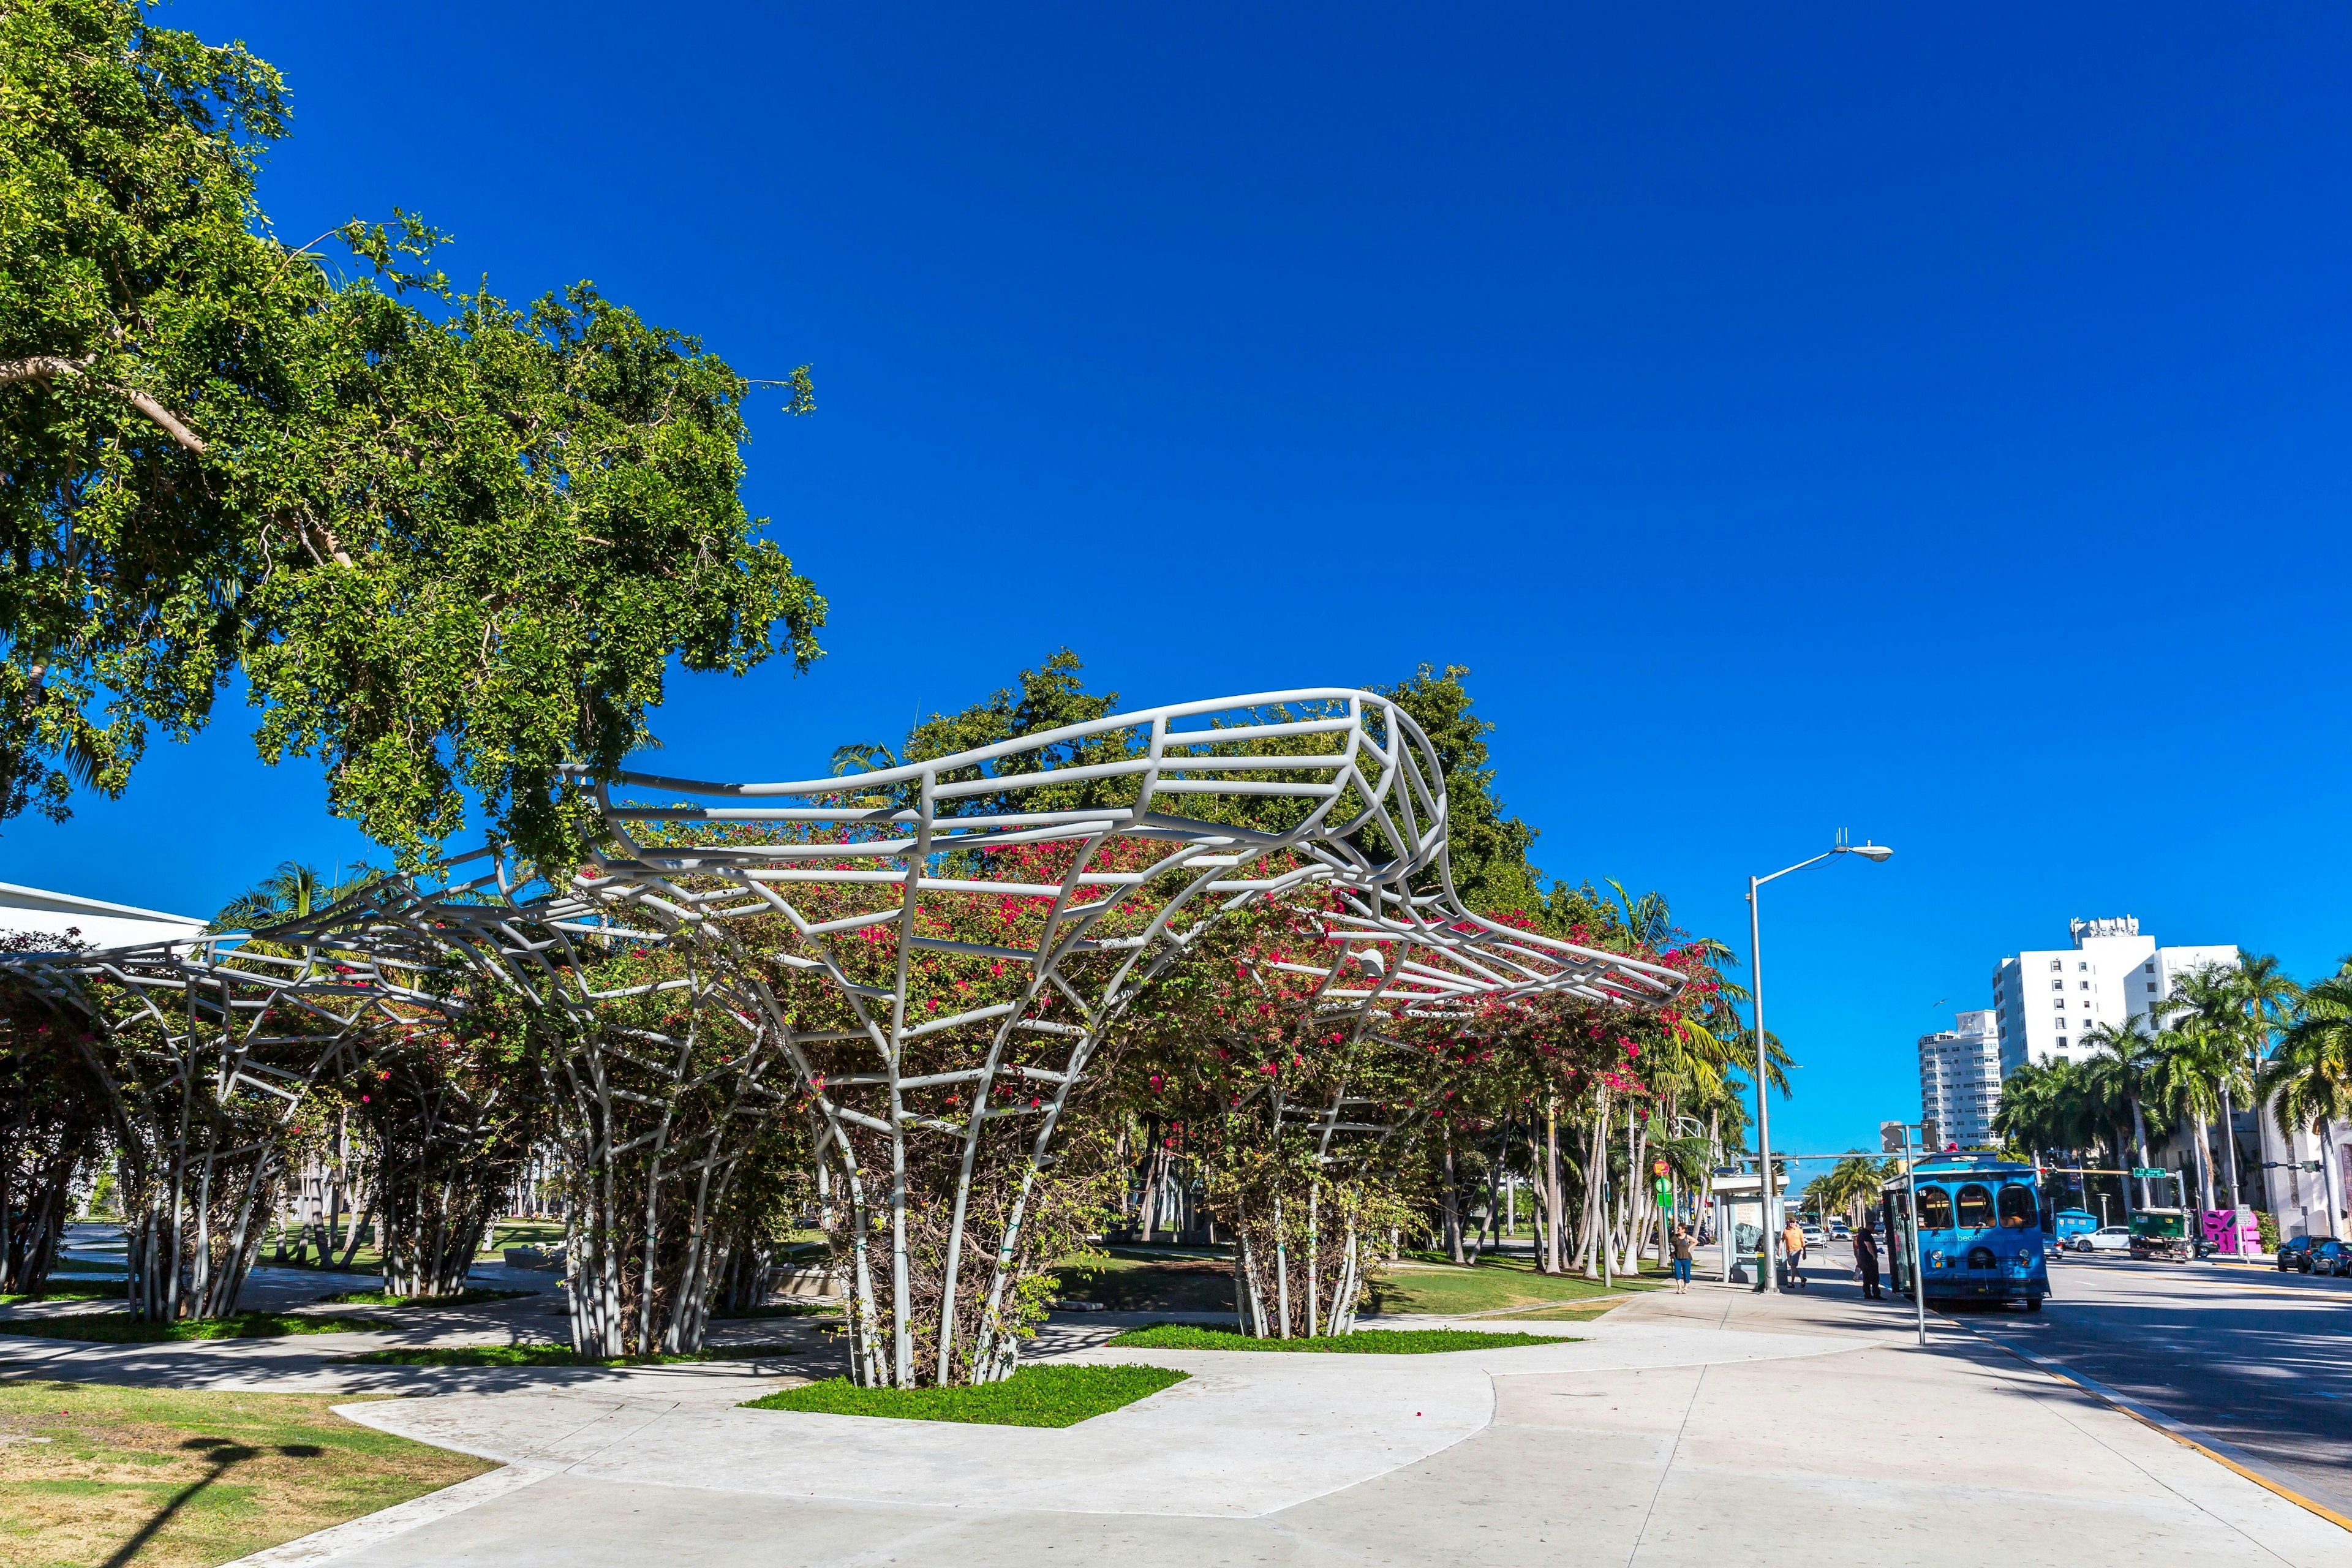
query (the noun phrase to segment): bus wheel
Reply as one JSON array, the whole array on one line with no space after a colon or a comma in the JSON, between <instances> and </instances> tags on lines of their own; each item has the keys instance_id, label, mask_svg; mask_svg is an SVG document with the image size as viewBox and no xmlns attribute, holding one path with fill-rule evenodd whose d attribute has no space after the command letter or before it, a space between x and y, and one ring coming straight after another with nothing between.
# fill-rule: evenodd
<instances>
[{"instance_id":1,"label":"bus wheel","mask_svg":"<svg viewBox=\"0 0 2352 1568\"><path fill-rule=\"evenodd\" d=\"M2026 1309L2029 1313L2040 1313L2043 1309L2043 1297L2028 1297L2026 1304Z\"/></svg>"}]
</instances>

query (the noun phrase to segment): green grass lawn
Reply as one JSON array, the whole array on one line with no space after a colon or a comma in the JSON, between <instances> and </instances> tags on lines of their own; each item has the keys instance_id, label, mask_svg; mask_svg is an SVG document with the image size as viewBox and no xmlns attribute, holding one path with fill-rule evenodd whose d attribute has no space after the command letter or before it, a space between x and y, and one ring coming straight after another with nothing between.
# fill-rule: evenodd
<instances>
[{"instance_id":1,"label":"green grass lawn","mask_svg":"<svg viewBox=\"0 0 2352 1568\"><path fill-rule=\"evenodd\" d=\"M120 1299L125 1294L126 1284L122 1279L78 1279L53 1275L46 1279L42 1294L0 1294L0 1305L47 1300L52 1300Z\"/></svg>"},{"instance_id":2,"label":"green grass lawn","mask_svg":"<svg viewBox=\"0 0 2352 1568\"><path fill-rule=\"evenodd\" d=\"M317 1298L321 1305L367 1305L394 1307L455 1307L518 1299L535 1294L528 1291L467 1288L455 1293L436 1296L398 1296L381 1290L365 1290L334 1293Z\"/></svg>"},{"instance_id":3,"label":"green grass lawn","mask_svg":"<svg viewBox=\"0 0 2352 1568\"><path fill-rule=\"evenodd\" d=\"M1572 1342L1568 1337L1510 1331L1487 1331L1445 1329L1416 1330L1360 1330L1346 1336L1282 1339L1253 1338L1234 1330L1164 1322L1127 1331L1107 1342L1114 1348L1134 1348L1326 1353L1421 1354Z\"/></svg>"},{"instance_id":4,"label":"green grass lawn","mask_svg":"<svg viewBox=\"0 0 2352 1568\"><path fill-rule=\"evenodd\" d=\"M547 1247L566 1240L566 1227L562 1220L502 1220L494 1225L482 1247L484 1256L502 1256L504 1247L529 1245Z\"/></svg>"},{"instance_id":5,"label":"green grass lawn","mask_svg":"<svg viewBox=\"0 0 2352 1568\"><path fill-rule=\"evenodd\" d=\"M178 1342L268 1337L383 1330L394 1326L382 1320L361 1317L284 1314L253 1310L216 1319L192 1319L168 1322L139 1319L126 1312L84 1313L34 1318L21 1317L0 1320L0 1334L121 1343Z\"/></svg>"},{"instance_id":6,"label":"green grass lawn","mask_svg":"<svg viewBox=\"0 0 2352 1568\"><path fill-rule=\"evenodd\" d=\"M712 1321L730 1321L837 1315L843 1308L836 1304L823 1304L817 1301L787 1300L779 1302L755 1306L739 1310L715 1310L709 1313Z\"/></svg>"},{"instance_id":7,"label":"green grass lawn","mask_svg":"<svg viewBox=\"0 0 2352 1568\"><path fill-rule=\"evenodd\" d=\"M1063 1428L1135 1402L1188 1378L1183 1372L1150 1366L1041 1364L1019 1368L1004 1382L977 1386L901 1390L858 1387L840 1378L794 1387L747 1403L742 1407L917 1420Z\"/></svg>"},{"instance_id":8,"label":"green grass lawn","mask_svg":"<svg viewBox=\"0 0 2352 1568\"><path fill-rule=\"evenodd\" d=\"M1122 1250L1108 1255L1092 1254L1068 1260L1056 1270L1056 1297L1100 1302L1113 1310L1225 1310L1234 1306L1231 1263L1218 1258L1155 1258L1149 1251L1132 1253Z\"/></svg>"},{"instance_id":9,"label":"green grass lawn","mask_svg":"<svg viewBox=\"0 0 2352 1568\"><path fill-rule=\"evenodd\" d=\"M434 1367L601 1367L708 1363L761 1359L798 1353L799 1347L781 1342L715 1347L696 1352L656 1354L652 1356L605 1358L587 1356L564 1345L534 1343L384 1349L342 1358L352 1363Z\"/></svg>"},{"instance_id":10,"label":"green grass lawn","mask_svg":"<svg viewBox=\"0 0 2352 1568\"><path fill-rule=\"evenodd\" d=\"M1671 1281L1670 1272L1646 1273L1638 1279L1620 1278L1610 1289L1577 1275L1548 1276L1536 1272L1531 1259L1517 1257L1489 1257L1467 1267L1441 1263L1382 1271L1372 1279L1366 1310L1383 1314L1460 1315L1566 1302L1613 1302L1633 1293L1657 1289Z\"/></svg>"},{"instance_id":11,"label":"green grass lawn","mask_svg":"<svg viewBox=\"0 0 2352 1568\"><path fill-rule=\"evenodd\" d=\"M353 1402L351 1394L278 1394L137 1388L27 1379L0 1379L0 1563L14 1568L104 1568L134 1562L142 1568L205 1568L435 1490L493 1468L491 1463L373 1431L332 1414L329 1405Z\"/></svg>"}]
</instances>

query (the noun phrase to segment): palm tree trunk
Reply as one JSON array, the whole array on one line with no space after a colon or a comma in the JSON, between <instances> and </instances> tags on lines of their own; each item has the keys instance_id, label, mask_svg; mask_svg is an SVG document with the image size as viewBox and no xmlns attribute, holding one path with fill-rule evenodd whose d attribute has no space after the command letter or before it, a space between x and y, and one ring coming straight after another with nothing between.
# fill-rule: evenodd
<instances>
[{"instance_id":1,"label":"palm tree trunk","mask_svg":"<svg viewBox=\"0 0 2352 1568\"><path fill-rule=\"evenodd\" d=\"M2210 1210L2213 1206L2214 1194L2209 1122L2200 1111L2194 1118L2200 1190L2200 1202L2202 1209ZM2199 1227L2191 1226L2192 1233Z\"/></svg>"},{"instance_id":2,"label":"palm tree trunk","mask_svg":"<svg viewBox=\"0 0 2352 1568\"><path fill-rule=\"evenodd\" d=\"M2143 1106L2137 1095L2132 1095L2130 1099L2139 1169L2148 1168L2149 1159L2147 1131ZM2146 1178L2140 1178L2140 1207L2144 1209L2153 1205L2148 1195L2148 1184Z\"/></svg>"},{"instance_id":3,"label":"palm tree trunk","mask_svg":"<svg viewBox=\"0 0 2352 1568\"><path fill-rule=\"evenodd\" d=\"M2233 1213L2242 1204L2237 1152L2235 1143L2232 1097L2227 1083L2221 1087L2221 1127L2225 1160L2230 1206Z\"/></svg>"}]
</instances>

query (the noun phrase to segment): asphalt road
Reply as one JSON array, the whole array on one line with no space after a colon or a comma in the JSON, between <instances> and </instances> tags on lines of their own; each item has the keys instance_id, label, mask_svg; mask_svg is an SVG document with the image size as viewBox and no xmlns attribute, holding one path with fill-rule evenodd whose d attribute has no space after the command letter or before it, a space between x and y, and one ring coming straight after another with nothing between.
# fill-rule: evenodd
<instances>
[{"instance_id":1,"label":"asphalt road","mask_svg":"<svg viewBox=\"0 0 2352 1568\"><path fill-rule=\"evenodd\" d=\"M1964 1310L1948 1316L1982 1334L2047 1357L2126 1396L2213 1435L2263 1460L2324 1504L2352 1514L2352 1279L2328 1279L2233 1264L2161 1264L2112 1255L2067 1256L2051 1264L2053 1294L2041 1315L2016 1310ZM1840 1281L1850 1278L1851 1250L1837 1243L1827 1259L1815 1249L1808 1271Z\"/></svg>"}]
</instances>

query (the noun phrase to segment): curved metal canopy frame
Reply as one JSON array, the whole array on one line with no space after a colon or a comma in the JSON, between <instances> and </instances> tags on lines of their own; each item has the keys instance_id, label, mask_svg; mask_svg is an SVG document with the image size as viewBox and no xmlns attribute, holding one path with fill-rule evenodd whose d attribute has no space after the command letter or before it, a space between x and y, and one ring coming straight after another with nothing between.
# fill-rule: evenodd
<instances>
[{"instance_id":1,"label":"curved metal canopy frame","mask_svg":"<svg viewBox=\"0 0 2352 1568\"><path fill-rule=\"evenodd\" d=\"M571 890L611 908L638 911L628 926L689 931L737 947L732 926L782 921L794 941L763 963L823 975L846 1005L854 1028L804 1031L749 961L743 968L846 1163L854 1203L865 1200L850 1131L888 1139L893 1341L882 1381L912 1382L905 1146L918 1133L959 1140L962 1161L950 1224L935 1376L949 1376L973 1163L990 1121L1035 1114L1029 1168L998 1244L975 1359L1010 1369L997 1325L1024 1203L1089 1059L1142 984L1179 960L1223 917L1279 894L1319 885L1337 894L1337 907L1320 917L1329 962L1282 966L1315 976L1314 1013L1360 1030L1391 1012L1457 1009L1484 998L1559 991L1623 1005L1664 1002L1683 984L1679 972L1524 931L1464 910L1446 868L1444 777L1433 748L1407 714L1377 693L1310 688L1139 710L898 767L820 780L745 784L628 773L596 791L614 847ZM1027 970L1017 998L938 1017L919 1010L913 960L924 952L973 954ZM1047 905L1033 942L978 944L924 932L926 904L1010 895ZM956 1068L904 1070L910 1046L953 1030L970 1047ZM994 851L1045 845L1065 854L1057 879L997 870ZM880 929L896 937L892 984L861 982L854 946ZM824 1074L813 1062L815 1047L864 1046L864 1069ZM957 1086L961 1115L909 1110L910 1091ZM1010 1106L996 1103L1008 1082L1042 1092ZM1150 846L1147 863L1113 862L1111 849ZM1060 1052L1042 1065L1033 1050L1035 1036ZM836 913L843 894L862 894L866 908ZM1037 1016L1067 1001L1076 1022ZM872 1289L861 1249L858 1289Z\"/></svg>"},{"instance_id":2,"label":"curved metal canopy frame","mask_svg":"<svg viewBox=\"0 0 2352 1568\"><path fill-rule=\"evenodd\" d=\"M1089 1059L1145 985L1182 960L1222 919L1291 891L1322 888L1326 961L1284 965L1313 978L1312 1016L1361 1033L1398 1016L1458 1016L1483 1000L1562 991L1600 1003L1640 1006L1668 1002L1685 982L1680 972L1507 926L1463 909L1447 868L1444 774L1427 736L1390 700L1362 689L1316 688L1164 705L865 773L787 783L722 783L631 773L593 785L610 846L570 876L535 879L492 847L450 863L488 858L489 869L428 892L394 879L268 934L274 942L329 949L370 967L368 1005L391 998L446 1010L453 966L572 1020L582 1044L621 1053L682 1089L696 1068L685 1042L645 1037L606 1041L599 1019L625 992L597 988L592 964L620 943L682 944L709 958L690 976L661 983L730 1014L752 1039L722 1070L744 1114L772 1114L804 1089L859 1206L873 1202L852 1134L887 1140L892 1345L860 1347L875 1381L913 1383L905 1148L917 1134L959 1142L962 1170L952 1200L935 1375L949 1372L972 1169L989 1122L1034 1115L1028 1164L1000 1236L972 1362L982 1377L1010 1371L1013 1344L998 1331L1024 1203ZM981 956L1023 975L1010 999L943 1016L918 1009L917 954ZM1009 898L1044 912L1028 941L975 943L928 933L922 914L946 901ZM217 967L222 949L205 942L203 956L76 954L74 973L152 987L173 966ZM770 981L821 979L855 1026L803 1029ZM897 957L888 984L860 981L851 944L887 934ZM949 1071L903 1071L918 1042L957 1045L961 1063ZM860 1225L854 1282L871 1324L872 1282ZM824 1074L814 1058L846 1049L866 1054L863 1069ZM610 1129L575 1148L577 1157L613 1158ZM960 1114L909 1109L951 1087ZM746 945L780 931L790 939L775 951ZM695 1152L706 1171L724 1154L717 1147ZM996 1103L1016 1083L1031 1100Z\"/></svg>"}]
</instances>

